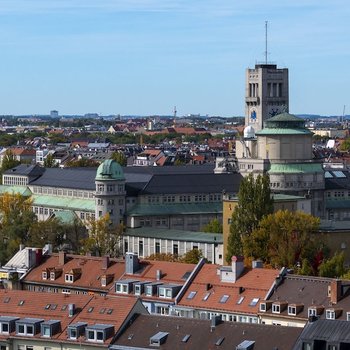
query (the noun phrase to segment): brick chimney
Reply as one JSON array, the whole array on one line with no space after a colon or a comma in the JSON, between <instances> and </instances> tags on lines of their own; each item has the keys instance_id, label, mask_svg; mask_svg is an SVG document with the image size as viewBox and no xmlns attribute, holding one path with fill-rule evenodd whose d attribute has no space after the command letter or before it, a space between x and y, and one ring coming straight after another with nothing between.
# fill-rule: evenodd
<instances>
[{"instance_id":1,"label":"brick chimney","mask_svg":"<svg viewBox=\"0 0 350 350\"><path fill-rule=\"evenodd\" d=\"M337 279L332 281L330 285L330 300L332 304L336 304L339 300L340 301L342 295L341 294L341 280Z\"/></svg>"},{"instance_id":2,"label":"brick chimney","mask_svg":"<svg viewBox=\"0 0 350 350\"><path fill-rule=\"evenodd\" d=\"M66 253L64 251L60 251L59 254L59 265L64 265L66 262Z\"/></svg>"},{"instance_id":3,"label":"brick chimney","mask_svg":"<svg viewBox=\"0 0 350 350\"><path fill-rule=\"evenodd\" d=\"M231 262L232 260L232 264L233 282L236 282L242 273L244 269L244 257L242 256L233 256Z\"/></svg>"},{"instance_id":4,"label":"brick chimney","mask_svg":"<svg viewBox=\"0 0 350 350\"><path fill-rule=\"evenodd\" d=\"M102 259L102 269L108 269L109 265L109 256L103 256Z\"/></svg>"}]
</instances>

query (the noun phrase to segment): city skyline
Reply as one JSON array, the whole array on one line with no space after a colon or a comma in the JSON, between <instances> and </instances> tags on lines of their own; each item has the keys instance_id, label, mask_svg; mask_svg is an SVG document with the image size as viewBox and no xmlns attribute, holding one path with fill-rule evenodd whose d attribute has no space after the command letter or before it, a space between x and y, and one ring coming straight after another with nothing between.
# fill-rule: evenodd
<instances>
[{"instance_id":1,"label":"city skyline","mask_svg":"<svg viewBox=\"0 0 350 350\"><path fill-rule=\"evenodd\" d=\"M47 114L54 108L62 114L81 114L88 113L134 115L171 115L176 104L178 115L192 113L228 116L244 114L244 76L246 68L264 60L265 40L264 23L268 20L268 60L289 68L290 86L290 112L329 115L341 115L345 104L350 106L346 85L349 75L347 64L350 54L347 42L350 32L346 21L350 11L350 3L344 0L326 1L306 0L286 1L268 0L263 3L257 0L237 3L227 0L216 2L208 0L186 2L181 0L131 0L127 1L57 0L2 0L0 10L0 45L2 56L1 114Z\"/></svg>"}]
</instances>

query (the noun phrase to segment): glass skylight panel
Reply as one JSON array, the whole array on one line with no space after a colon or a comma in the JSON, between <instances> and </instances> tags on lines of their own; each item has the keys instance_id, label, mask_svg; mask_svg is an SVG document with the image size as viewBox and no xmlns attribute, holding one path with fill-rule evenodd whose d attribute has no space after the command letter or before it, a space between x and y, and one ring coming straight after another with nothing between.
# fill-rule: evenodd
<instances>
[{"instance_id":1,"label":"glass skylight panel","mask_svg":"<svg viewBox=\"0 0 350 350\"><path fill-rule=\"evenodd\" d=\"M250 306L256 306L259 301L259 298L253 298L249 305Z\"/></svg>"},{"instance_id":2,"label":"glass skylight panel","mask_svg":"<svg viewBox=\"0 0 350 350\"><path fill-rule=\"evenodd\" d=\"M226 303L229 298L229 295L223 295L220 300L219 302L222 303Z\"/></svg>"},{"instance_id":3,"label":"glass skylight panel","mask_svg":"<svg viewBox=\"0 0 350 350\"><path fill-rule=\"evenodd\" d=\"M239 305L243 302L244 298L243 295L242 298L241 296L237 302L238 306Z\"/></svg>"},{"instance_id":4,"label":"glass skylight panel","mask_svg":"<svg viewBox=\"0 0 350 350\"><path fill-rule=\"evenodd\" d=\"M191 291L187 297L187 299L193 299L197 293L196 291Z\"/></svg>"},{"instance_id":5,"label":"glass skylight panel","mask_svg":"<svg viewBox=\"0 0 350 350\"><path fill-rule=\"evenodd\" d=\"M346 178L346 175L341 171L333 171L333 175L334 173L335 177L340 178Z\"/></svg>"},{"instance_id":6,"label":"glass skylight panel","mask_svg":"<svg viewBox=\"0 0 350 350\"><path fill-rule=\"evenodd\" d=\"M189 339L191 336L190 334L187 334L183 337L182 342L186 343Z\"/></svg>"},{"instance_id":7,"label":"glass skylight panel","mask_svg":"<svg viewBox=\"0 0 350 350\"><path fill-rule=\"evenodd\" d=\"M209 291L208 294L207 292L203 298L203 301L207 301L209 297L211 294Z\"/></svg>"},{"instance_id":8,"label":"glass skylight panel","mask_svg":"<svg viewBox=\"0 0 350 350\"><path fill-rule=\"evenodd\" d=\"M326 171L325 174L325 178L333 178L333 175L328 171Z\"/></svg>"}]
</instances>

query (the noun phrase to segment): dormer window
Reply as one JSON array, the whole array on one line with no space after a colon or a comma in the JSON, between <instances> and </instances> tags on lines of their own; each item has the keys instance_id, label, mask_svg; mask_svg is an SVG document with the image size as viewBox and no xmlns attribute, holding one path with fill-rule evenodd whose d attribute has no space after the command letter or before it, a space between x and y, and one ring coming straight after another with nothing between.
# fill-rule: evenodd
<instances>
[{"instance_id":1,"label":"dormer window","mask_svg":"<svg viewBox=\"0 0 350 350\"><path fill-rule=\"evenodd\" d=\"M68 339L75 340L76 340L85 333L85 328L87 324L82 322L77 322L79 323L72 324L68 326Z\"/></svg>"},{"instance_id":2,"label":"dormer window","mask_svg":"<svg viewBox=\"0 0 350 350\"><path fill-rule=\"evenodd\" d=\"M15 321L19 320L18 319L17 317L5 316L1 316L0 319L0 333L3 334L7 334L11 333L15 331Z\"/></svg>"},{"instance_id":3,"label":"dormer window","mask_svg":"<svg viewBox=\"0 0 350 350\"><path fill-rule=\"evenodd\" d=\"M43 280L47 280L47 271L42 271L42 278Z\"/></svg>"},{"instance_id":4,"label":"dormer window","mask_svg":"<svg viewBox=\"0 0 350 350\"><path fill-rule=\"evenodd\" d=\"M260 303L260 307L259 308L260 312L266 312L266 303Z\"/></svg>"},{"instance_id":5,"label":"dormer window","mask_svg":"<svg viewBox=\"0 0 350 350\"><path fill-rule=\"evenodd\" d=\"M32 318L25 318L17 321L16 322L16 331L17 335L34 336L40 329L40 325L44 320Z\"/></svg>"},{"instance_id":6,"label":"dormer window","mask_svg":"<svg viewBox=\"0 0 350 350\"><path fill-rule=\"evenodd\" d=\"M74 281L74 276L71 274L65 274L65 282L69 283L73 283Z\"/></svg>"},{"instance_id":7,"label":"dormer window","mask_svg":"<svg viewBox=\"0 0 350 350\"><path fill-rule=\"evenodd\" d=\"M328 309L330 310L326 310L326 319L333 320L334 320L336 315L335 316L335 311L332 309Z\"/></svg>"},{"instance_id":8,"label":"dormer window","mask_svg":"<svg viewBox=\"0 0 350 350\"><path fill-rule=\"evenodd\" d=\"M296 314L296 306L288 306L288 315L290 315L295 316Z\"/></svg>"},{"instance_id":9,"label":"dormer window","mask_svg":"<svg viewBox=\"0 0 350 350\"><path fill-rule=\"evenodd\" d=\"M311 316L317 316L317 309L315 308L309 308L308 310L308 314L309 318Z\"/></svg>"},{"instance_id":10,"label":"dormer window","mask_svg":"<svg viewBox=\"0 0 350 350\"><path fill-rule=\"evenodd\" d=\"M347 321L350 321L350 312L347 312L346 317Z\"/></svg>"},{"instance_id":11,"label":"dormer window","mask_svg":"<svg viewBox=\"0 0 350 350\"><path fill-rule=\"evenodd\" d=\"M54 320L49 320L51 321L43 322L41 325L41 333L42 337L51 337L59 332L61 329L60 321Z\"/></svg>"},{"instance_id":12,"label":"dormer window","mask_svg":"<svg viewBox=\"0 0 350 350\"><path fill-rule=\"evenodd\" d=\"M50 272L50 279L51 281L55 280L55 272Z\"/></svg>"},{"instance_id":13,"label":"dormer window","mask_svg":"<svg viewBox=\"0 0 350 350\"><path fill-rule=\"evenodd\" d=\"M273 304L272 307L272 313L280 313L280 305L278 304Z\"/></svg>"},{"instance_id":14,"label":"dormer window","mask_svg":"<svg viewBox=\"0 0 350 350\"><path fill-rule=\"evenodd\" d=\"M103 342L114 334L114 327L113 325L103 324L94 324L96 325L86 327L86 335L85 335L87 340L93 342L98 342L102 343Z\"/></svg>"}]
</instances>

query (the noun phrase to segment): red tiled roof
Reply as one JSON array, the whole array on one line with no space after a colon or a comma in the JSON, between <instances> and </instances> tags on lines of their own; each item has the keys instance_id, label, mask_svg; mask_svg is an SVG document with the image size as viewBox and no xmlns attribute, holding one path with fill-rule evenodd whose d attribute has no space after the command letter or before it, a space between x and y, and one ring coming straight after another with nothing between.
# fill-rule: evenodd
<instances>
[{"instance_id":1,"label":"red tiled roof","mask_svg":"<svg viewBox=\"0 0 350 350\"><path fill-rule=\"evenodd\" d=\"M220 281L220 274L218 274L218 265L205 264L188 288L182 299L180 300L179 305L195 308L204 309L222 310L228 312L236 312L254 314L258 312L259 304L249 305L255 297L260 300L263 300L273 283L279 272L275 270L260 268L249 270L242 275L235 283ZM195 296L189 300L188 297L191 292L196 292ZM226 302L222 302L221 298L225 295L229 296ZM203 300L204 296L208 296L207 300Z\"/></svg>"},{"instance_id":2,"label":"red tiled roof","mask_svg":"<svg viewBox=\"0 0 350 350\"><path fill-rule=\"evenodd\" d=\"M103 269L103 260L106 258L96 257L92 257L76 255L66 255L66 263L63 265L59 265L59 254L53 254L45 259L45 257L41 264L30 271L23 279L23 283L39 283L47 285L57 285L69 288L79 287L88 290L103 290L108 291L113 285L113 281L109 282L106 287L101 287L101 275L113 275L113 280L119 279L123 274L125 270L125 262L114 259L109 259L109 265L107 269ZM63 272L56 280L52 281L49 278L45 280L42 279L42 271L55 267L62 268ZM72 283L65 283L65 274L75 269L81 269L81 274L79 278Z\"/></svg>"},{"instance_id":3,"label":"red tiled roof","mask_svg":"<svg viewBox=\"0 0 350 350\"><path fill-rule=\"evenodd\" d=\"M57 320L61 322L61 331L47 340L65 340L71 342L74 340L67 340L67 335L66 331L69 324L79 322L84 322L91 326L97 324L110 324L114 326L114 333L106 340L104 344L108 344L132 311L135 306L139 301L135 298L114 296L109 297L82 295L73 295L46 293L42 293L14 290L0 290L0 314L3 316L10 316L22 318L34 318L43 319L44 321ZM69 317L68 304L74 304L75 310L73 317ZM84 342L85 338L81 336L77 342ZM7 338L9 335L1 335L0 339ZM40 338L40 334L34 337ZM94 344L98 346L102 344Z\"/></svg>"}]
</instances>

